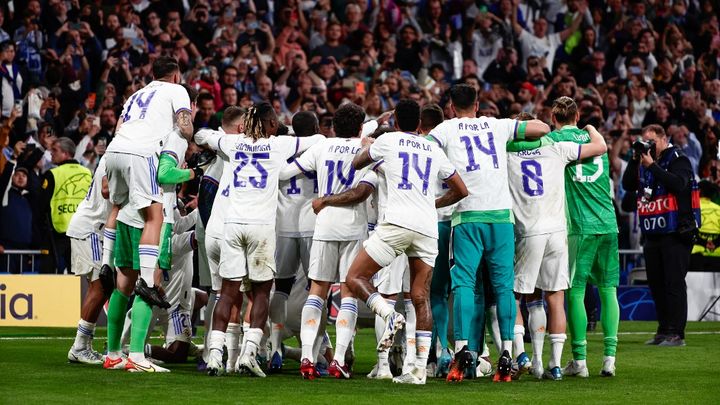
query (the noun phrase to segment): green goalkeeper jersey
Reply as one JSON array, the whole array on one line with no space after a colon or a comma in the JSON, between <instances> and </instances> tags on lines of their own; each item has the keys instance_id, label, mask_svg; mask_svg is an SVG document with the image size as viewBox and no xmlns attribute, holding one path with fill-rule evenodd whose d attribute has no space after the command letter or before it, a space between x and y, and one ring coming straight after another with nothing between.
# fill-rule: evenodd
<instances>
[{"instance_id":1,"label":"green goalkeeper jersey","mask_svg":"<svg viewBox=\"0 0 720 405\"><path fill-rule=\"evenodd\" d=\"M613 196L609 162L607 154L592 158L587 158L575 163L569 164L565 170L566 207L568 219L568 234L605 234L618 232L615 212L613 202ZM587 132L574 126L566 126L547 134L555 142L569 141L581 144L590 143L590 137Z\"/></svg>"}]
</instances>

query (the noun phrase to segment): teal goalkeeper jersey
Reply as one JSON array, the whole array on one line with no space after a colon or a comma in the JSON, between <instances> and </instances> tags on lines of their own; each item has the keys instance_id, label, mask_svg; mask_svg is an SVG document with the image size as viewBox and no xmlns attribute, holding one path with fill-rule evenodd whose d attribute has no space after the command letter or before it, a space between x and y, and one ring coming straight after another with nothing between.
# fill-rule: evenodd
<instances>
[{"instance_id":1,"label":"teal goalkeeper jersey","mask_svg":"<svg viewBox=\"0 0 720 405\"><path fill-rule=\"evenodd\" d=\"M568 234L606 234L618 232L616 217L613 202L613 196L609 162L607 154L592 158L587 158L575 163L569 164L565 170L566 207L568 220ZM566 126L547 135L551 139L556 142L569 141L581 144L590 143L590 137L587 132L574 126Z\"/></svg>"}]
</instances>

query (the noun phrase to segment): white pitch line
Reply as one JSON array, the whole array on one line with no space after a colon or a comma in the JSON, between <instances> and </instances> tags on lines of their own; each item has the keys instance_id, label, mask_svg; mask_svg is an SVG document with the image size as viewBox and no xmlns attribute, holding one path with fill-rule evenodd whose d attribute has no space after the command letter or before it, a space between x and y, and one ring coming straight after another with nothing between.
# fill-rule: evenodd
<instances>
[{"instance_id":1,"label":"white pitch line","mask_svg":"<svg viewBox=\"0 0 720 405\"><path fill-rule=\"evenodd\" d=\"M26 340L30 341L35 340L74 340L76 337L60 337L56 336L52 337L34 336L29 336L27 337L0 337L0 341L4 340L11 341L19 341ZM686 335L720 335L720 331L691 331L689 332L685 332ZM618 335L653 335L655 332L619 332ZM106 340L108 337L96 337L92 340ZM588 335L602 335L602 333L598 332L593 332Z\"/></svg>"}]
</instances>

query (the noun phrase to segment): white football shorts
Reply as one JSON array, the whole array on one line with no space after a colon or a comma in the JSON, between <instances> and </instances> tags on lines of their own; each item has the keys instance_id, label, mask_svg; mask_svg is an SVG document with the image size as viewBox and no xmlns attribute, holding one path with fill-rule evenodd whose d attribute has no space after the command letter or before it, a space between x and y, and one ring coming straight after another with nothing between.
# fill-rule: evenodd
<instances>
[{"instance_id":1,"label":"white football shorts","mask_svg":"<svg viewBox=\"0 0 720 405\"><path fill-rule=\"evenodd\" d=\"M568 248L566 230L547 234L536 235L519 238L516 242L514 290L518 294L532 294L536 288L546 291L561 291L569 288Z\"/></svg>"},{"instance_id":2,"label":"white football shorts","mask_svg":"<svg viewBox=\"0 0 720 405\"><path fill-rule=\"evenodd\" d=\"M78 276L86 276L89 282L93 282L99 278L99 271L102 265L102 235L94 232L84 239L80 239L70 238L71 248L71 269L72 273Z\"/></svg>"},{"instance_id":3,"label":"white football shorts","mask_svg":"<svg viewBox=\"0 0 720 405\"><path fill-rule=\"evenodd\" d=\"M360 240L348 241L327 241L313 240L311 248L309 270L308 278L314 281L333 282L345 282L346 277L350 266L360 250L362 243Z\"/></svg>"},{"instance_id":4,"label":"white football shorts","mask_svg":"<svg viewBox=\"0 0 720 405\"><path fill-rule=\"evenodd\" d=\"M157 181L158 160L157 156L145 157L131 154L110 152L106 154L106 168L109 188L110 200L113 204L123 206L128 203L130 208L138 210L147 207L154 202L162 203L162 191Z\"/></svg>"},{"instance_id":5,"label":"white football shorts","mask_svg":"<svg viewBox=\"0 0 720 405\"><path fill-rule=\"evenodd\" d=\"M252 282L263 282L275 279L275 253L276 237L274 224L270 225L241 224L227 223L224 228L224 238L222 242L219 273L223 279L238 280L246 279Z\"/></svg>"},{"instance_id":6,"label":"white football shorts","mask_svg":"<svg viewBox=\"0 0 720 405\"><path fill-rule=\"evenodd\" d=\"M409 257L417 257L430 266L434 267L438 249L437 239L430 237L408 229L387 223L382 223L376 227L374 232L364 244L364 247L369 256L380 266L385 267L389 266L397 256L404 253Z\"/></svg>"}]
</instances>

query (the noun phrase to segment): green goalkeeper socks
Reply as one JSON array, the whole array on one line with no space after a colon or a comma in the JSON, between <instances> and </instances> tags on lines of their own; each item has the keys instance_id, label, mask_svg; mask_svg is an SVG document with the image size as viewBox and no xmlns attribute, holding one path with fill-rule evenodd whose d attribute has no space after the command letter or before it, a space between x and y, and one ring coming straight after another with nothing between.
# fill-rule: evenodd
<instances>
[{"instance_id":1,"label":"green goalkeeper socks","mask_svg":"<svg viewBox=\"0 0 720 405\"><path fill-rule=\"evenodd\" d=\"M146 338L152 315L152 308L140 297L136 295L132 308L132 320L130 346L130 353L144 353L144 349Z\"/></svg>"},{"instance_id":2,"label":"green goalkeeper socks","mask_svg":"<svg viewBox=\"0 0 720 405\"><path fill-rule=\"evenodd\" d=\"M601 324L603 329L604 339L604 356L615 356L617 347L618 340L617 336L620 316L619 306L617 298L617 289L614 287L598 287L601 304Z\"/></svg>"},{"instance_id":3,"label":"green goalkeeper socks","mask_svg":"<svg viewBox=\"0 0 720 405\"><path fill-rule=\"evenodd\" d=\"M568 329L570 333L572 350L574 360L586 360L587 339L587 316L584 304L585 286L581 287L571 287L568 291Z\"/></svg>"},{"instance_id":4,"label":"green goalkeeper socks","mask_svg":"<svg viewBox=\"0 0 720 405\"><path fill-rule=\"evenodd\" d=\"M121 338L126 310L129 299L129 297L122 294L119 290L115 289L112 294L109 301L107 317L108 319L108 324L107 328L108 338L107 348L108 352L119 352L121 349Z\"/></svg>"}]
</instances>

